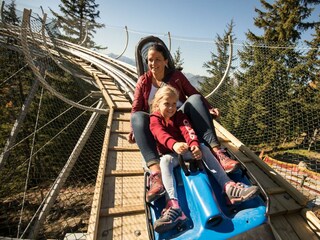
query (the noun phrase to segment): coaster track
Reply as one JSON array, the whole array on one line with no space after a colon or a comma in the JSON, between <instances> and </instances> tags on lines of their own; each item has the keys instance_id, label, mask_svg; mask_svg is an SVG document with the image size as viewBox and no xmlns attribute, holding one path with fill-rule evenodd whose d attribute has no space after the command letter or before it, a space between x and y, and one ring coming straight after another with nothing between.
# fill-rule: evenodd
<instances>
[{"instance_id":1,"label":"coaster track","mask_svg":"<svg viewBox=\"0 0 320 240\"><path fill-rule=\"evenodd\" d=\"M100 160L86 239L148 239L145 215L144 202L144 181L142 163L142 157L136 144L128 144L126 137L130 130L130 114L135 84L137 80L136 68L117 60L87 49L79 45L57 40L55 44L51 41L49 48L53 57L60 51L68 54L68 60L80 66L92 77L91 82L99 88L108 110L107 125ZM276 239L292 240L296 239L306 240L319 239L320 223L314 214L306 208L307 200L304 196L257 156L248 148L218 123L214 122L219 139L222 144L250 173L268 197L268 217L271 228ZM44 48L42 36L33 34L33 37L21 36L24 46L36 42L40 48ZM10 28L1 25L0 36L10 36L21 33L18 28ZM32 67L33 62L30 58L28 63L37 77L41 79L41 74L36 67ZM27 56L29 49L22 46L22 50ZM31 15L25 10L24 19Z\"/></svg>"}]
</instances>

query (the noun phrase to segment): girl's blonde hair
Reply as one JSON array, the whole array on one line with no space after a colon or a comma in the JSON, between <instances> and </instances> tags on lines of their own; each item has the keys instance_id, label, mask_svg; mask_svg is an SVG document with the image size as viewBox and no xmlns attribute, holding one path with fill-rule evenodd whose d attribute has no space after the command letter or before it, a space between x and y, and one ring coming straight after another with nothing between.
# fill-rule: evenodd
<instances>
[{"instance_id":1,"label":"girl's blonde hair","mask_svg":"<svg viewBox=\"0 0 320 240\"><path fill-rule=\"evenodd\" d=\"M152 103L151 110L152 113L158 110L159 108L159 104L161 100L165 97L176 97L177 102L179 98L179 94L178 91L173 87L168 85L164 85L166 86L161 87L156 93Z\"/></svg>"}]
</instances>

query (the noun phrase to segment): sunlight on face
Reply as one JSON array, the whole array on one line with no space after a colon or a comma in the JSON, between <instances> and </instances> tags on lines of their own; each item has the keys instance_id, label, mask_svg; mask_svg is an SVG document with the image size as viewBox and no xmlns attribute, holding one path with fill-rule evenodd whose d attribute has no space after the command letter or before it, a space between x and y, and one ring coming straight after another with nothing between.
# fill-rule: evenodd
<instances>
[{"instance_id":1,"label":"sunlight on face","mask_svg":"<svg viewBox=\"0 0 320 240\"><path fill-rule=\"evenodd\" d=\"M154 74L159 73L164 73L165 67L167 65L168 61L169 60L165 60L161 52L155 51L157 50L149 50L148 53L148 67Z\"/></svg>"},{"instance_id":2,"label":"sunlight on face","mask_svg":"<svg viewBox=\"0 0 320 240\"><path fill-rule=\"evenodd\" d=\"M163 98L162 98L160 102L159 103L159 111L162 116L167 120L168 119L174 115L177 109L177 105L176 107L177 101L177 97L175 96L168 96Z\"/></svg>"}]
</instances>

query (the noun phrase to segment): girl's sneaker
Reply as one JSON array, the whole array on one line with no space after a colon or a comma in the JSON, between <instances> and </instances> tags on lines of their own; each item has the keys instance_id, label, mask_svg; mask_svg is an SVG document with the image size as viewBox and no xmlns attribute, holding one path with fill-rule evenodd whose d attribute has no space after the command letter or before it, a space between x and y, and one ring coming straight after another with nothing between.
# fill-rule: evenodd
<instances>
[{"instance_id":1,"label":"girl's sneaker","mask_svg":"<svg viewBox=\"0 0 320 240\"><path fill-rule=\"evenodd\" d=\"M256 186L248 186L242 183L228 182L225 187L225 192L231 204L234 204L243 202L252 198L258 195L259 193L259 188Z\"/></svg>"},{"instance_id":2,"label":"girl's sneaker","mask_svg":"<svg viewBox=\"0 0 320 240\"><path fill-rule=\"evenodd\" d=\"M170 207L162 210L161 217L157 220L155 221L154 226L154 230L159 233L163 233L173 229L177 226L179 225L183 225L188 219L180 208L176 208Z\"/></svg>"}]
</instances>

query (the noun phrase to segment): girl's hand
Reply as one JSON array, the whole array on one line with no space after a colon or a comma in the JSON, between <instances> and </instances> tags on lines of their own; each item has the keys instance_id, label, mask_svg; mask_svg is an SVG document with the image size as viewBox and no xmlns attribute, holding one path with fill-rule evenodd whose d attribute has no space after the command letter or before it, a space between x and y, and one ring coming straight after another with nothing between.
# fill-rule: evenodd
<instances>
[{"instance_id":1,"label":"girl's hand","mask_svg":"<svg viewBox=\"0 0 320 240\"><path fill-rule=\"evenodd\" d=\"M131 144L135 143L135 138L133 132L130 132L127 136L127 141Z\"/></svg>"},{"instance_id":2,"label":"girl's hand","mask_svg":"<svg viewBox=\"0 0 320 240\"><path fill-rule=\"evenodd\" d=\"M173 146L173 150L178 154L183 154L188 151L188 147L187 143L183 142L176 142Z\"/></svg>"},{"instance_id":3,"label":"girl's hand","mask_svg":"<svg viewBox=\"0 0 320 240\"><path fill-rule=\"evenodd\" d=\"M197 146L192 146L190 149L191 152L194 159L199 160L203 159L202 158L202 153L199 147Z\"/></svg>"}]
</instances>

